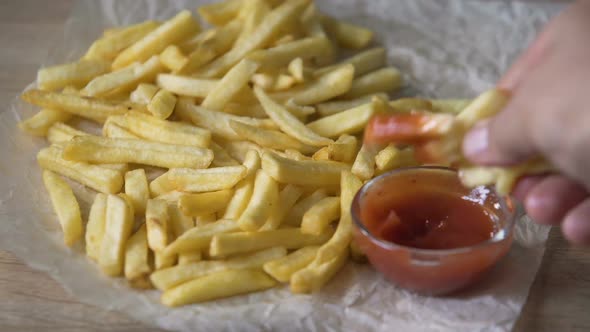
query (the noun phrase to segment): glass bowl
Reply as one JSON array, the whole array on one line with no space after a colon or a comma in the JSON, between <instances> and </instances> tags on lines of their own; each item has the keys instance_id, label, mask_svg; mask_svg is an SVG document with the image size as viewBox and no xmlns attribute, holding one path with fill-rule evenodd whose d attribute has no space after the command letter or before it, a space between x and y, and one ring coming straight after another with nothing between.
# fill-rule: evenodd
<instances>
[{"instance_id":1,"label":"glass bowl","mask_svg":"<svg viewBox=\"0 0 590 332\"><path fill-rule=\"evenodd\" d=\"M403 288L426 295L445 295L466 288L478 280L498 262L508 251L512 243L514 226L516 218L513 206L508 198L499 197L491 187L478 187L470 190L462 185L455 170L443 167L431 166L423 166L399 169L386 173L367 182L359 191L354 198L351 209L354 225L354 240L373 266L389 280ZM367 200L374 199L380 195L374 190L398 190L401 196L410 189L411 185L427 186L429 191L436 190L458 195L481 206L494 224L493 234L488 240L469 246L450 249L421 249L397 244L383 239L374 234L367 225ZM409 183L408 176L412 179Z\"/></svg>"}]
</instances>

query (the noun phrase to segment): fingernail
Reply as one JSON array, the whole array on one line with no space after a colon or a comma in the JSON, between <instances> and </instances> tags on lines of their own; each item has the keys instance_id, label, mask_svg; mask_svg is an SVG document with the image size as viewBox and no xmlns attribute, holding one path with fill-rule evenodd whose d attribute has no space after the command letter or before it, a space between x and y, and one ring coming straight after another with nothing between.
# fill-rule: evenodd
<instances>
[{"instance_id":1,"label":"fingernail","mask_svg":"<svg viewBox=\"0 0 590 332\"><path fill-rule=\"evenodd\" d=\"M489 130L486 124L482 123L477 125L472 129L468 132L464 138L463 145L463 151L467 158L477 161L479 159L483 158L485 154L488 150L489 144Z\"/></svg>"}]
</instances>

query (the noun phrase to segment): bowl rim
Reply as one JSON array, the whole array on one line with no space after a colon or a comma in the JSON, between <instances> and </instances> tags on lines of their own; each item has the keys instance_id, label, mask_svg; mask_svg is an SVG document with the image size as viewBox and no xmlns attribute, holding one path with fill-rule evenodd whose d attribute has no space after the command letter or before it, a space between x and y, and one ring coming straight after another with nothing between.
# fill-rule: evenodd
<instances>
[{"instance_id":1,"label":"bowl rim","mask_svg":"<svg viewBox=\"0 0 590 332\"><path fill-rule=\"evenodd\" d=\"M352 202L350 210L353 222L358 230L373 243L387 250L405 250L412 253L428 255L443 256L465 253L502 242L510 238L513 234L515 223L518 218L516 207L510 209L506 203L506 199L511 200L510 196L503 199L499 199L500 208L503 212L508 214L505 225L500 229L495 232L494 236L487 240L477 244L470 246L447 249L424 249L407 246L383 240L374 235L364 224L361 219L356 210L360 210L360 202L362 198L371 187L376 183L388 177L393 175L410 171L423 170L436 170L452 172L458 174L457 170L449 167L441 166L412 166L399 168L382 174L366 182L355 195ZM492 191L497 194L496 190L492 187L488 186L480 186Z\"/></svg>"}]
</instances>

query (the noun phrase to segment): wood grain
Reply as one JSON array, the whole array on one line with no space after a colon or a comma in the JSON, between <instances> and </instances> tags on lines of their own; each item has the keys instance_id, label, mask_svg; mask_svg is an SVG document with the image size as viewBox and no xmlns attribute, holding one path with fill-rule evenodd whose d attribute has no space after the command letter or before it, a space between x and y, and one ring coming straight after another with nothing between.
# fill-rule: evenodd
<instances>
[{"instance_id":1,"label":"wood grain","mask_svg":"<svg viewBox=\"0 0 590 332\"><path fill-rule=\"evenodd\" d=\"M163 330L148 327L117 312L110 312L81 303L67 294L60 285L44 273L33 270L7 251L0 251L0 331L6 332L19 331L67 332L72 331L145 331L150 332ZM590 331L590 315L586 312L590 306L590 250L568 246L557 229L551 233L546 254L522 315L516 325L515 332ZM74 1L70 0L21 0L17 1L0 1L0 72L0 105L6 105L32 80L54 36L62 31L64 22Z\"/></svg>"}]
</instances>

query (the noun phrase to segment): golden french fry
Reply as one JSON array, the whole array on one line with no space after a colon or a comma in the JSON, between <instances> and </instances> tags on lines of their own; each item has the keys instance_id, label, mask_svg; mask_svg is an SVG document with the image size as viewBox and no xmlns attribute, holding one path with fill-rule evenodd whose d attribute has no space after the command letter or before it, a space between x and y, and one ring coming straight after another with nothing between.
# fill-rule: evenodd
<instances>
[{"instance_id":1,"label":"golden french fry","mask_svg":"<svg viewBox=\"0 0 590 332\"><path fill-rule=\"evenodd\" d=\"M311 58L325 56L325 54L331 52L331 45L328 39L323 37L309 37L282 44L268 49L253 51L247 58L260 63L262 69L286 67L294 58L310 59Z\"/></svg>"},{"instance_id":2,"label":"golden french fry","mask_svg":"<svg viewBox=\"0 0 590 332\"><path fill-rule=\"evenodd\" d=\"M78 130L61 122L55 122L49 129L47 132L47 139L51 144L68 141L72 139L73 137L78 136L86 136L91 135L83 131Z\"/></svg>"},{"instance_id":3,"label":"golden french fry","mask_svg":"<svg viewBox=\"0 0 590 332\"><path fill-rule=\"evenodd\" d=\"M86 245L86 255L94 261L98 261L100 256L100 249L106 223L106 217L107 195L102 193L98 193L95 198L90 210L86 227L85 239Z\"/></svg>"},{"instance_id":4,"label":"golden french fry","mask_svg":"<svg viewBox=\"0 0 590 332\"><path fill-rule=\"evenodd\" d=\"M48 192L55 212L57 216L64 235L64 242L67 246L71 246L76 242L82 238L84 233L80 209L79 205L69 185L55 173L51 171L45 170L43 173L43 182Z\"/></svg>"},{"instance_id":5,"label":"golden french fry","mask_svg":"<svg viewBox=\"0 0 590 332\"><path fill-rule=\"evenodd\" d=\"M119 69L137 61L145 61L153 55L160 54L168 45L178 43L200 29L199 25L193 18L189 10L183 10L174 17L167 21L121 52L115 59L112 65L113 69Z\"/></svg>"},{"instance_id":6,"label":"golden french fry","mask_svg":"<svg viewBox=\"0 0 590 332\"><path fill-rule=\"evenodd\" d=\"M226 220L222 219L216 222L192 228L187 230L174 241L168 245L164 251L168 254L177 254L194 251L200 251L208 248L210 244L212 237L218 234L239 231L240 228L236 222L232 220Z\"/></svg>"},{"instance_id":7,"label":"golden french fry","mask_svg":"<svg viewBox=\"0 0 590 332\"><path fill-rule=\"evenodd\" d=\"M233 194L233 190L230 189L220 190L220 191L191 194L186 194L180 197L180 199L178 203L179 207L183 213L188 216L196 216L211 213L223 210L227 205Z\"/></svg>"},{"instance_id":8,"label":"golden french fry","mask_svg":"<svg viewBox=\"0 0 590 332\"><path fill-rule=\"evenodd\" d=\"M255 28L261 24L266 16L272 9L266 0L252 0L250 1L246 1L241 8L239 13L238 18L244 21L241 33L236 42L238 44L251 35Z\"/></svg>"},{"instance_id":9,"label":"golden french fry","mask_svg":"<svg viewBox=\"0 0 590 332\"><path fill-rule=\"evenodd\" d=\"M355 99L345 100L339 100L331 101L323 103L316 105L318 112L321 117L325 117L363 105L371 102L375 97L379 98L388 99L387 94L382 93L375 94L364 96Z\"/></svg>"},{"instance_id":10,"label":"golden french fry","mask_svg":"<svg viewBox=\"0 0 590 332\"><path fill-rule=\"evenodd\" d=\"M252 150L257 152L260 156L265 150L274 151L273 149L264 148L254 143L247 141L228 141L222 142L220 139L220 143L230 156L236 160L243 163L246 159L247 154Z\"/></svg>"},{"instance_id":11,"label":"golden french fry","mask_svg":"<svg viewBox=\"0 0 590 332\"><path fill-rule=\"evenodd\" d=\"M337 113L317 120L308 124L306 126L321 136L332 138L340 136L344 134L354 134L362 131L375 112L374 104L371 102L366 104L358 106L349 110Z\"/></svg>"},{"instance_id":12,"label":"golden french fry","mask_svg":"<svg viewBox=\"0 0 590 332\"><path fill-rule=\"evenodd\" d=\"M271 209L270 214L266 222L260 229L262 231L278 229L289 211L292 209L296 202L303 193L303 191L300 187L288 184L280 191L278 199L278 203Z\"/></svg>"},{"instance_id":13,"label":"golden french fry","mask_svg":"<svg viewBox=\"0 0 590 332\"><path fill-rule=\"evenodd\" d=\"M377 153L375 157L376 173L379 175L391 170L402 167L416 166L418 164L414 157L414 152L413 148L400 149L396 147L392 143L385 148Z\"/></svg>"},{"instance_id":14,"label":"golden french fry","mask_svg":"<svg viewBox=\"0 0 590 332\"><path fill-rule=\"evenodd\" d=\"M230 127L243 139L252 141L260 146L279 150L294 149L307 153L313 152L317 150L317 148L304 144L297 140L279 131L262 129L237 121L230 120Z\"/></svg>"},{"instance_id":15,"label":"golden french fry","mask_svg":"<svg viewBox=\"0 0 590 332\"><path fill-rule=\"evenodd\" d=\"M200 215L196 217L195 218L195 225L198 226L202 226L208 224L210 224L218 220L217 215L216 213L212 213L208 214Z\"/></svg>"},{"instance_id":16,"label":"golden french fry","mask_svg":"<svg viewBox=\"0 0 590 332\"><path fill-rule=\"evenodd\" d=\"M23 131L31 135L38 136L45 136L51 126L57 122L66 122L73 116L69 113L57 110L49 109L42 109L34 115L29 118L22 121L18 123L18 127Z\"/></svg>"},{"instance_id":17,"label":"golden french fry","mask_svg":"<svg viewBox=\"0 0 590 332\"><path fill-rule=\"evenodd\" d=\"M159 88L153 84L145 83L140 83L136 88L130 95L130 101L139 104L147 105L158 90Z\"/></svg>"},{"instance_id":18,"label":"golden french fry","mask_svg":"<svg viewBox=\"0 0 590 332\"><path fill-rule=\"evenodd\" d=\"M160 60L165 67L172 71L176 72L183 68L187 63L188 59L183 53L178 46L174 45L169 45L160 55Z\"/></svg>"},{"instance_id":19,"label":"golden french fry","mask_svg":"<svg viewBox=\"0 0 590 332\"><path fill-rule=\"evenodd\" d=\"M325 189L317 189L312 193L295 204L292 208L287 214L283 223L287 225L299 227L301 225L304 214L315 205L327 197L327 193Z\"/></svg>"},{"instance_id":20,"label":"golden french fry","mask_svg":"<svg viewBox=\"0 0 590 332\"><path fill-rule=\"evenodd\" d=\"M355 136L347 135L341 135L337 140L326 147L322 148L322 156L316 156L316 154L319 154L321 150L315 153L312 159L323 160L330 160L342 162L347 163L352 163L357 155L357 147L358 143Z\"/></svg>"},{"instance_id":21,"label":"golden french fry","mask_svg":"<svg viewBox=\"0 0 590 332\"><path fill-rule=\"evenodd\" d=\"M52 171L72 179L95 190L105 193L118 193L123 185L123 177L121 172L94 165L91 165L86 163L69 161L62 158L62 151L53 145L52 147L41 149L37 155L38 164L44 169Z\"/></svg>"},{"instance_id":22,"label":"golden french fry","mask_svg":"<svg viewBox=\"0 0 590 332\"><path fill-rule=\"evenodd\" d=\"M200 251L194 251L196 252L191 252L183 253L178 255L178 265L182 266L183 265L187 265L193 263L198 262L202 260L202 255Z\"/></svg>"},{"instance_id":23,"label":"golden french fry","mask_svg":"<svg viewBox=\"0 0 590 332\"><path fill-rule=\"evenodd\" d=\"M352 173L360 178L360 179L365 180L372 178L375 172L375 157L379 151L379 148L375 146L371 146L363 144L360 149L353 164L351 169Z\"/></svg>"},{"instance_id":24,"label":"golden french fry","mask_svg":"<svg viewBox=\"0 0 590 332\"><path fill-rule=\"evenodd\" d=\"M294 78L297 83L302 83L306 81L309 77L310 75L309 70L308 70L304 67L304 63L302 57L298 57L289 62L289 63L287 68L290 75Z\"/></svg>"},{"instance_id":25,"label":"golden french fry","mask_svg":"<svg viewBox=\"0 0 590 332\"><path fill-rule=\"evenodd\" d=\"M287 250L283 247L275 247L252 253L237 255L226 260L201 261L181 266L181 265L154 272L151 276L151 280L157 289L166 290L190 280L217 272L228 270L238 270L256 268L261 268L264 263L283 257L287 254Z\"/></svg>"},{"instance_id":26,"label":"golden french fry","mask_svg":"<svg viewBox=\"0 0 590 332\"><path fill-rule=\"evenodd\" d=\"M242 7L242 0L227 0L220 2L204 5L199 7L198 12L204 20L208 23L212 25L224 25L235 19Z\"/></svg>"},{"instance_id":27,"label":"golden french fry","mask_svg":"<svg viewBox=\"0 0 590 332\"><path fill-rule=\"evenodd\" d=\"M342 98L347 99L352 99L361 97L366 95L378 93L390 93L401 87L402 81L402 77L399 71L393 67L386 67L369 73L357 78L355 78L348 92L342 95Z\"/></svg>"},{"instance_id":28,"label":"golden french fry","mask_svg":"<svg viewBox=\"0 0 590 332\"><path fill-rule=\"evenodd\" d=\"M219 272L189 281L174 288L166 291L162 294L161 301L164 305L172 307L193 303L201 302L253 292L259 291L274 287L276 283L274 280L263 272L258 270L228 270Z\"/></svg>"},{"instance_id":29,"label":"golden french fry","mask_svg":"<svg viewBox=\"0 0 590 332\"><path fill-rule=\"evenodd\" d=\"M162 251L168 244L168 231L170 220L168 212L168 205L165 201L157 199L148 199L146 206L146 216L147 238L149 247L155 251Z\"/></svg>"},{"instance_id":30,"label":"golden french fry","mask_svg":"<svg viewBox=\"0 0 590 332\"><path fill-rule=\"evenodd\" d=\"M201 104L202 107L213 110L222 110L226 104L233 99L235 95L239 93L242 88L246 86L251 76L255 73L259 66L256 62L245 59L237 64L230 70L227 73L210 92Z\"/></svg>"},{"instance_id":31,"label":"golden french fry","mask_svg":"<svg viewBox=\"0 0 590 332\"><path fill-rule=\"evenodd\" d=\"M176 204L170 204L170 202L166 201L169 205L168 206L168 211L171 229L176 238L180 236L195 226L194 220L190 217L184 215L180 210ZM158 198L159 200L163 200L162 198Z\"/></svg>"},{"instance_id":32,"label":"golden french fry","mask_svg":"<svg viewBox=\"0 0 590 332\"><path fill-rule=\"evenodd\" d=\"M199 79L169 74L159 74L157 77L157 85L161 88L176 94L178 95L192 97L205 98L215 87L218 84L219 80L205 79Z\"/></svg>"},{"instance_id":33,"label":"golden french fry","mask_svg":"<svg viewBox=\"0 0 590 332\"><path fill-rule=\"evenodd\" d=\"M262 168L272 177L279 182L307 186L334 186L340 184L340 174L342 170L348 170L350 166L342 163L329 161L299 160L299 161L283 157L271 152L265 152L262 157Z\"/></svg>"},{"instance_id":34,"label":"golden french fry","mask_svg":"<svg viewBox=\"0 0 590 332\"><path fill-rule=\"evenodd\" d=\"M322 146L333 142L329 139L318 135L308 128L286 109L274 101L260 88L255 88L254 91L268 116L277 124L282 131L306 144L314 146Z\"/></svg>"},{"instance_id":35,"label":"golden french fry","mask_svg":"<svg viewBox=\"0 0 590 332\"><path fill-rule=\"evenodd\" d=\"M331 279L345 264L349 255L348 248L346 250L327 262L320 264L315 263L315 260L306 267L296 272L291 276L290 283L290 289L292 293L311 293L317 291Z\"/></svg>"},{"instance_id":36,"label":"golden french fry","mask_svg":"<svg viewBox=\"0 0 590 332\"><path fill-rule=\"evenodd\" d=\"M142 138L136 135L112 121L107 120L103 126L103 136L111 138L134 139L138 140ZM109 117L110 120L114 117Z\"/></svg>"},{"instance_id":37,"label":"golden french fry","mask_svg":"<svg viewBox=\"0 0 590 332\"><path fill-rule=\"evenodd\" d=\"M457 114L463 111L473 100L467 99L431 99L430 101L432 106L432 110L436 112L446 113Z\"/></svg>"},{"instance_id":38,"label":"golden french fry","mask_svg":"<svg viewBox=\"0 0 590 332\"><path fill-rule=\"evenodd\" d=\"M298 249L306 246L324 244L332 235L332 231L327 231L320 235L303 234L299 228L283 228L283 229L255 232L242 232L226 233L215 235L211 240L209 251L210 257L223 257L235 254L249 252L278 246L282 246L288 249Z\"/></svg>"},{"instance_id":39,"label":"golden french fry","mask_svg":"<svg viewBox=\"0 0 590 332\"><path fill-rule=\"evenodd\" d=\"M105 35L93 43L83 57L85 59L113 60L119 53L142 38L160 25L158 22L152 21L146 21L137 24L122 28L114 32Z\"/></svg>"},{"instance_id":40,"label":"golden french fry","mask_svg":"<svg viewBox=\"0 0 590 332\"><path fill-rule=\"evenodd\" d=\"M396 111L400 112L423 111L431 111L433 107L432 103L429 100L420 98L401 98L399 99L393 100L389 102L389 106L390 106Z\"/></svg>"},{"instance_id":41,"label":"golden french fry","mask_svg":"<svg viewBox=\"0 0 590 332\"><path fill-rule=\"evenodd\" d=\"M150 194L146 174L144 169L137 169L125 173L125 193L130 199L132 203L134 210L136 214L143 214L146 209L146 204L150 197Z\"/></svg>"},{"instance_id":42,"label":"golden french fry","mask_svg":"<svg viewBox=\"0 0 590 332\"><path fill-rule=\"evenodd\" d=\"M147 105L147 109L151 114L157 118L162 119L167 119L171 115L174 110L177 100L176 96L175 96L170 92L164 89L161 89L156 93Z\"/></svg>"},{"instance_id":43,"label":"golden french fry","mask_svg":"<svg viewBox=\"0 0 590 332\"><path fill-rule=\"evenodd\" d=\"M81 96L63 93L42 91L33 89L24 92L21 97L24 101L44 108L55 109L72 114L98 122L103 123L110 115L122 115L132 109L142 109L135 104L114 102L101 99Z\"/></svg>"},{"instance_id":44,"label":"golden french fry","mask_svg":"<svg viewBox=\"0 0 590 332\"><path fill-rule=\"evenodd\" d=\"M108 195L107 199L106 218L106 224L100 250L99 265L102 271L109 276L118 276L122 274L124 266L125 248L128 239L132 231L133 227L134 219L132 207L128 204L125 198L115 195Z\"/></svg>"},{"instance_id":45,"label":"golden french fry","mask_svg":"<svg viewBox=\"0 0 590 332\"><path fill-rule=\"evenodd\" d=\"M149 253L146 228L144 223L137 231L137 232L128 239L125 250L124 269L124 274L127 280L133 285L140 280L148 280L150 274L152 270L149 264L148 257Z\"/></svg>"},{"instance_id":46,"label":"golden french fry","mask_svg":"<svg viewBox=\"0 0 590 332\"><path fill-rule=\"evenodd\" d=\"M90 81L95 77L106 73L110 68L110 63L102 60L81 60L77 62L48 67L40 69L37 74L37 84L40 89L45 90L57 90L69 86L82 86Z\"/></svg>"},{"instance_id":47,"label":"golden french fry","mask_svg":"<svg viewBox=\"0 0 590 332\"><path fill-rule=\"evenodd\" d=\"M314 76L320 76L326 74L326 73L335 69L344 64L352 64L354 67L354 76L358 77L370 72L378 69L386 65L386 53L384 48L380 47L376 47L357 54L337 64L319 69L314 72Z\"/></svg>"},{"instance_id":48,"label":"golden french fry","mask_svg":"<svg viewBox=\"0 0 590 332\"><path fill-rule=\"evenodd\" d=\"M336 220L340 217L340 197L325 197L309 208L303 216L301 224L301 231L304 233L313 234L317 235L323 233L330 223Z\"/></svg>"},{"instance_id":49,"label":"golden french fry","mask_svg":"<svg viewBox=\"0 0 590 332\"><path fill-rule=\"evenodd\" d=\"M333 36L340 45L347 48L356 49L364 48L370 43L373 38L374 33L369 29L340 21L322 14L321 19L322 26L327 30L329 34Z\"/></svg>"},{"instance_id":50,"label":"golden french fry","mask_svg":"<svg viewBox=\"0 0 590 332\"><path fill-rule=\"evenodd\" d=\"M213 154L211 150L190 146L151 142L142 140L109 138L92 136L78 136L69 141L64 148L63 157L68 160L84 161L98 163L135 163L167 168L180 168L184 167L205 168L209 166L213 158Z\"/></svg>"},{"instance_id":51,"label":"golden french fry","mask_svg":"<svg viewBox=\"0 0 590 332\"><path fill-rule=\"evenodd\" d=\"M274 179L269 176L262 170L258 170L256 176L253 191L249 202L246 208L240 216L238 223L241 229L245 231L254 231L262 227L267 220L271 211L278 202L279 189L278 184Z\"/></svg>"},{"instance_id":52,"label":"golden french fry","mask_svg":"<svg viewBox=\"0 0 590 332\"><path fill-rule=\"evenodd\" d=\"M210 142L210 148L214 154L214 158L212 162L211 166L216 167L235 166L241 164L236 160L230 156L226 150L218 144L214 142Z\"/></svg>"},{"instance_id":53,"label":"golden french fry","mask_svg":"<svg viewBox=\"0 0 590 332\"><path fill-rule=\"evenodd\" d=\"M217 191L234 187L237 183L245 177L247 173L246 167L242 166L228 166L226 167L221 167L205 169L194 169L178 168L169 170L167 178L171 183L172 187L176 190L187 192L204 192Z\"/></svg>"},{"instance_id":54,"label":"golden french fry","mask_svg":"<svg viewBox=\"0 0 590 332\"><path fill-rule=\"evenodd\" d=\"M471 128L476 122L494 115L503 109L508 102L510 96L508 92L498 89L492 89L485 92L477 97L456 116L457 121L461 123L464 128Z\"/></svg>"},{"instance_id":55,"label":"golden french fry","mask_svg":"<svg viewBox=\"0 0 590 332\"><path fill-rule=\"evenodd\" d=\"M261 162L259 154L255 151L251 150L246 155L244 162L244 166L246 167L247 171L242 181L237 185L233 196L227 206L223 218L225 219L238 220L249 203L254 187L254 181L256 172L260 167Z\"/></svg>"},{"instance_id":56,"label":"golden french fry","mask_svg":"<svg viewBox=\"0 0 590 332\"><path fill-rule=\"evenodd\" d=\"M178 202L180 198L185 193L178 191L174 191L165 192L161 194L154 194L154 192L150 187L150 192L152 197L162 200L166 201L169 205L173 205L177 206Z\"/></svg>"},{"instance_id":57,"label":"golden french fry","mask_svg":"<svg viewBox=\"0 0 590 332\"><path fill-rule=\"evenodd\" d=\"M288 282L293 274L305 267L314 260L319 246L306 246L288 255L266 263L263 266L264 271L280 282Z\"/></svg>"},{"instance_id":58,"label":"golden french fry","mask_svg":"<svg viewBox=\"0 0 590 332\"><path fill-rule=\"evenodd\" d=\"M176 255L167 255L165 252L161 251L157 251L155 252L154 253L154 265L156 270L159 270L167 268L175 265L177 261L178 256Z\"/></svg>"}]
</instances>

